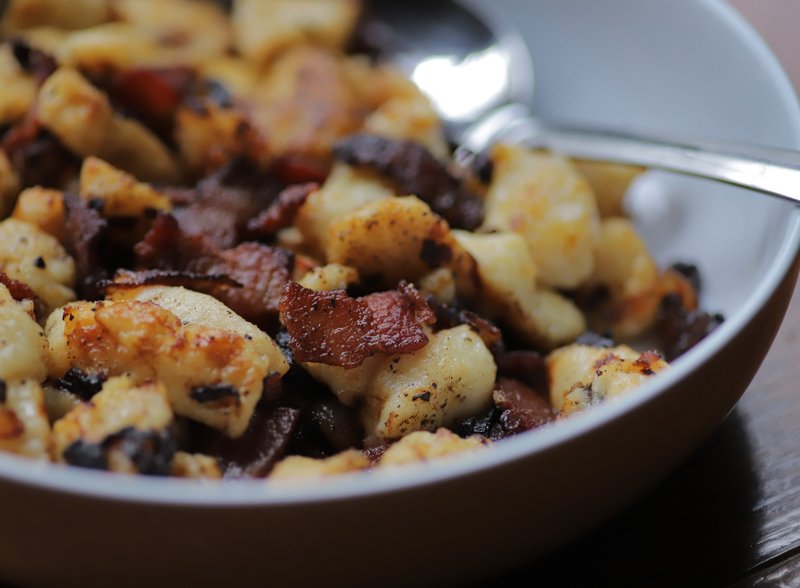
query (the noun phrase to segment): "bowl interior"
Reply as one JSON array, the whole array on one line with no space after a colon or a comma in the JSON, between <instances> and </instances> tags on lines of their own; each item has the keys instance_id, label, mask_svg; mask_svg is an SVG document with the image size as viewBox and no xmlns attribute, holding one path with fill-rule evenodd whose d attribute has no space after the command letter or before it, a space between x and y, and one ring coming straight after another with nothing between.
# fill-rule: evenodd
<instances>
[{"instance_id":1,"label":"bowl interior","mask_svg":"<svg viewBox=\"0 0 800 588\"><path fill-rule=\"evenodd\" d=\"M521 29L532 52L536 68L535 109L543 118L617 126L627 130L654 131L782 146L800 145L800 117L790 84L762 42L725 4L711 0L678 3L607 0L601 3L560 0L468 0L483 10L503 10ZM798 217L793 206L725 186L664 173L649 173L634 187L630 209L660 262L688 261L698 264L705 280L704 303L707 308L724 312L729 322L665 376L631 398L543 431L519 436L477 457L427 468L413 468L399 476L349 476L327 484L286 491L255 483L198 485L177 480L134 479L36 464L0 454L0 476L47 487L108 498L222 504L279 504L286 501L319 500L373 492L387 492L463 474L517 458L580 435L657 394L665 393L690 370L696 369L756 313L788 269L800 244Z\"/></svg>"}]
</instances>

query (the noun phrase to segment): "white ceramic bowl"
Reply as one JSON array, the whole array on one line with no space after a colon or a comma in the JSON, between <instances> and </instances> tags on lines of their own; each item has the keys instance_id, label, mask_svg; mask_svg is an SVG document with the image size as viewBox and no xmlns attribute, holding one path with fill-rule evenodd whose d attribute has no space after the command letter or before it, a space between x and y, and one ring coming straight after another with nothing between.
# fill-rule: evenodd
<instances>
[{"instance_id":1,"label":"white ceramic bowl","mask_svg":"<svg viewBox=\"0 0 800 588\"><path fill-rule=\"evenodd\" d=\"M725 312L729 320L697 348L676 362L673 369L630 397L577 416L552 428L515 437L480 455L387 475L357 475L303 488L277 489L260 482L206 485L176 480L130 478L32 463L0 455L0 578L25 584L59 586L137 586L177 581L187 585L398 585L474 581L554 549L617 512L654 485L701 443L729 412L759 366L780 323L796 279L800 229L797 211L788 205L721 186L663 174L652 174L638 186L635 205L644 232L661 261L688 260L699 264L707 283L705 305ZM544 117L794 147L800 145L800 116L790 84L763 43L728 6L716 1L605 0L597 3L578 0L485 0L489 8L507 11L526 35L537 64L536 107Z\"/></svg>"}]
</instances>

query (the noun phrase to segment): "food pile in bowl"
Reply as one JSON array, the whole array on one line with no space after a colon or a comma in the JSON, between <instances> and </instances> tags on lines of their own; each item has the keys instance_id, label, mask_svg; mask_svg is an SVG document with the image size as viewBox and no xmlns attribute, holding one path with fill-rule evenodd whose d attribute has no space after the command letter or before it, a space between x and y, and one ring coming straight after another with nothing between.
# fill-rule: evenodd
<instances>
[{"instance_id":1,"label":"food pile in bowl","mask_svg":"<svg viewBox=\"0 0 800 588\"><path fill-rule=\"evenodd\" d=\"M640 170L579 162L516 145L497 144L483 154L454 153L427 98L381 58L381 44L392 40L377 34L367 6L355 0L236 0L227 12L220 5L189 0L11 0L2 22L0 121L0 379L0 451L81 467L158 476L290 480L394 466L472 451L630 393L707 335L723 320L698 308L699 274L690 264L659 268L622 207L622 195ZM659 351L634 349L631 341L655 337Z\"/></svg>"}]
</instances>

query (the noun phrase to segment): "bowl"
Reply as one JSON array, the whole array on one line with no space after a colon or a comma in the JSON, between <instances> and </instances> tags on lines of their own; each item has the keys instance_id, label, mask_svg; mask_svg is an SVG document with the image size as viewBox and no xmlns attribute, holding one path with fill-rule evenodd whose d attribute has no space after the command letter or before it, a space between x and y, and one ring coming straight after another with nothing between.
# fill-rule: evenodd
<instances>
[{"instance_id":1,"label":"bowl","mask_svg":"<svg viewBox=\"0 0 800 588\"><path fill-rule=\"evenodd\" d=\"M689 261L698 264L706 282L704 306L725 313L728 320L706 340L638 392L545 429L519 435L476 455L380 475L356 474L308 486L277 487L256 481L218 484L109 475L0 456L0 575L5 581L40 586L138 586L143 584L238 585L380 584L384 586L473 582L546 554L612 516L654 486L701 444L729 413L760 365L780 324L797 278L800 218L792 206L729 187L662 173L649 173L634 187L630 203L638 224L660 262ZM790 83L762 41L726 3L712 0L676 3L618 0L590 3L573 0L469 1L480 9L504 11L522 30L537 63L535 109L545 118L789 147L800 146L800 115Z\"/></svg>"}]
</instances>

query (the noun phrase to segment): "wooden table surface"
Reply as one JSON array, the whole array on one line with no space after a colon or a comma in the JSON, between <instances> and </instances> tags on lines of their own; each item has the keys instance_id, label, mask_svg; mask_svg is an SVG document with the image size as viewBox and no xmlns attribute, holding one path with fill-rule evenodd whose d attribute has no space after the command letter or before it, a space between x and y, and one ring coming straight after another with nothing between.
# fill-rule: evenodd
<instances>
[{"instance_id":1,"label":"wooden table surface","mask_svg":"<svg viewBox=\"0 0 800 588\"><path fill-rule=\"evenodd\" d=\"M714 436L681 468L653 492L610 523L545 560L505 577L498 585L513 586L629 586L666 587L686 586L750 588L757 587L800 587L800 288L797 289L780 332L756 377L735 410ZM800 35L796 34L800 17L800 0L731 0L732 4L751 21L779 57L796 86L800 90Z\"/></svg>"}]
</instances>

